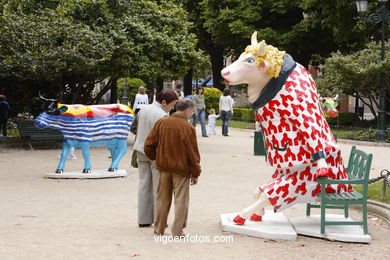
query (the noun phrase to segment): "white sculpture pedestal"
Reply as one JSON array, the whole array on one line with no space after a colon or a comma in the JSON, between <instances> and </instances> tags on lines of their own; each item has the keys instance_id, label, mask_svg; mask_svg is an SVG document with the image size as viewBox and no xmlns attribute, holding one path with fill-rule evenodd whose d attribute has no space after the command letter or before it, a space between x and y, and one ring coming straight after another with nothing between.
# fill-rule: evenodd
<instances>
[{"instance_id":1,"label":"white sculpture pedestal","mask_svg":"<svg viewBox=\"0 0 390 260\"><path fill-rule=\"evenodd\" d=\"M340 241L346 242L371 243L371 236L363 233L361 226L355 225L333 225L326 226L325 230L325 234L320 234L320 215L313 215L309 217L306 216L293 218L290 220L298 234L303 235ZM326 214L326 221L345 221L344 215ZM352 219L348 217L347 221L352 221Z\"/></svg>"},{"instance_id":2,"label":"white sculpture pedestal","mask_svg":"<svg viewBox=\"0 0 390 260\"><path fill-rule=\"evenodd\" d=\"M286 218L283 213L275 213L271 210L266 210L261 222L255 222L247 220L244 225L238 225L233 222L234 217L239 213L220 214L220 222L222 231L227 231L239 234L268 239L291 240L296 240L297 234L292 226Z\"/></svg>"},{"instance_id":3,"label":"white sculpture pedestal","mask_svg":"<svg viewBox=\"0 0 390 260\"><path fill-rule=\"evenodd\" d=\"M60 174L54 173L50 173L44 176L44 178L61 179L93 179L110 178L123 177L127 176L127 171L125 170L118 170L115 172L110 172L106 170L92 170L92 172L90 173L83 173L79 171L75 172L65 172Z\"/></svg>"}]
</instances>

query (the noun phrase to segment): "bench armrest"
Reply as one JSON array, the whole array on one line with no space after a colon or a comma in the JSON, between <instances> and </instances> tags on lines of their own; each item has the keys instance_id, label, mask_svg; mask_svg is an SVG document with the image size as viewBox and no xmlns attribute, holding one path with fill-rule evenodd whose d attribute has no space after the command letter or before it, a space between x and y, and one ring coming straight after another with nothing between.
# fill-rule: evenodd
<instances>
[{"instance_id":1,"label":"bench armrest","mask_svg":"<svg viewBox=\"0 0 390 260\"><path fill-rule=\"evenodd\" d=\"M330 179L326 177L320 177L322 178L318 178L317 180L319 184L366 184L367 182L362 179L352 180L338 180Z\"/></svg>"}]
</instances>

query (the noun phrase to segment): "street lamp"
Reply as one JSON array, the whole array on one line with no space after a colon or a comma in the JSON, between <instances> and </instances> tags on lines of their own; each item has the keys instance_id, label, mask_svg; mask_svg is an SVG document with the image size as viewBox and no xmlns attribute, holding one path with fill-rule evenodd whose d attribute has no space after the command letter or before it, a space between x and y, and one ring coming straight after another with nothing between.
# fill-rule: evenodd
<instances>
[{"instance_id":1,"label":"street lamp","mask_svg":"<svg viewBox=\"0 0 390 260\"><path fill-rule=\"evenodd\" d=\"M380 91L379 100L378 117L378 121L376 137L376 142L385 142L386 134L386 107L385 100L386 94L384 82L384 75L381 71L380 78ZM386 5L387 0L377 0L380 2L380 6L378 10L368 16L367 20L376 24L381 23L381 60L383 61L385 58L385 24L390 23L390 12L387 10ZM367 12L367 1L356 1L357 11L361 13Z\"/></svg>"},{"instance_id":2,"label":"street lamp","mask_svg":"<svg viewBox=\"0 0 390 260\"><path fill-rule=\"evenodd\" d=\"M120 103L127 105L128 105L128 88L127 77L125 77L124 80L124 85L122 95L122 102Z\"/></svg>"}]
</instances>

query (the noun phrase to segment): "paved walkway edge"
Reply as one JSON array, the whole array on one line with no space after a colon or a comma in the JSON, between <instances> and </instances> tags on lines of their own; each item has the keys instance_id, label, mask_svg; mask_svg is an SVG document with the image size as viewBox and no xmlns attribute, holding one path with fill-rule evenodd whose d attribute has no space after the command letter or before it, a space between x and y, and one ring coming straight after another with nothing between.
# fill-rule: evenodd
<instances>
[{"instance_id":1,"label":"paved walkway edge","mask_svg":"<svg viewBox=\"0 0 390 260\"><path fill-rule=\"evenodd\" d=\"M371 200L367 200L367 211L371 214L378 216L382 218L390 225L390 205L388 204L383 203ZM360 209L360 211L362 207L360 205L356 205L352 206L351 204L352 208Z\"/></svg>"}]
</instances>

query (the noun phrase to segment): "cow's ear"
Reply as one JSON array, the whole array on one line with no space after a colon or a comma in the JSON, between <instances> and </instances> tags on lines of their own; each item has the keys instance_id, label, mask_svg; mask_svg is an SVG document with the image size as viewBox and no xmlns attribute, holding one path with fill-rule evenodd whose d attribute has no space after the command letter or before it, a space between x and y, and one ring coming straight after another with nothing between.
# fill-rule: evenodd
<instances>
[{"instance_id":1,"label":"cow's ear","mask_svg":"<svg viewBox=\"0 0 390 260\"><path fill-rule=\"evenodd\" d=\"M267 72L270 67L270 64L268 62L264 61L262 61L259 66L261 71L263 72Z\"/></svg>"},{"instance_id":2,"label":"cow's ear","mask_svg":"<svg viewBox=\"0 0 390 260\"><path fill-rule=\"evenodd\" d=\"M68 107L66 106L60 106L62 107L58 108L58 110L60 114L65 113L68 109Z\"/></svg>"}]
</instances>

